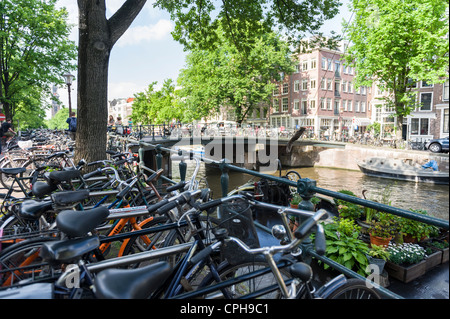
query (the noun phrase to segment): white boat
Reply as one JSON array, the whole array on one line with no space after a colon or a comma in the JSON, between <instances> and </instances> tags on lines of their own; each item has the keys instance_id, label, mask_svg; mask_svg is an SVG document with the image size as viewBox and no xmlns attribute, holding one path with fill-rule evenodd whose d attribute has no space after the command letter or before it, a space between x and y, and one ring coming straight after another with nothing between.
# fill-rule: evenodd
<instances>
[{"instance_id":1,"label":"white boat","mask_svg":"<svg viewBox=\"0 0 450 319\"><path fill-rule=\"evenodd\" d=\"M449 173L435 170L431 168L425 168L421 165L414 163L409 159L393 159L373 157L357 163L358 166L363 173L370 176L417 182L423 182L449 185Z\"/></svg>"}]
</instances>

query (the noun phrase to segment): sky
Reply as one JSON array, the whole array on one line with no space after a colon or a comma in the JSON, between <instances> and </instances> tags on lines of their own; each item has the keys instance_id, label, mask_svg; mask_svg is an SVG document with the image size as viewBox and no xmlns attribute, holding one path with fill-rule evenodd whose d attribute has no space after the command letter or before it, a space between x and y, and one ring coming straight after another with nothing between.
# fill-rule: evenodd
<instances>
[{"instance_id":1,"label":"sky","mask_svg":"<svg viewBox=\"0 0 450 319\"><path fill-rule=\"evenodd\" d=\"M145 91L152 82L158 82L157 88L161 86L166 79L172 79L176 81L180 70L185 66L185 53L182 45L172 39L171 31L175 28L168 13L153 7L155 0L149 0L130 27L113 47L109 63L108 100L132 97L135 93ZM347 6L348 0L340 0L344 3L341 7L341 12L331 20L327 21L321 30L326 36L332 30L341 35L341 23L343 19L348 21L350 14ZM78 11L77 2L72 0L58 0L58 6L65 7L69 13L69 23L74 25L70 38L78 44ZM108 18L126 1L122 0L106 0ZM67 105L68 101L67 88L65 87L58 90L62 104ZM76 109L76 90L77 84L75 78L72 88L72 106ZM71 73L76 76L76 72Z\"/></svg>"}]
</instances>

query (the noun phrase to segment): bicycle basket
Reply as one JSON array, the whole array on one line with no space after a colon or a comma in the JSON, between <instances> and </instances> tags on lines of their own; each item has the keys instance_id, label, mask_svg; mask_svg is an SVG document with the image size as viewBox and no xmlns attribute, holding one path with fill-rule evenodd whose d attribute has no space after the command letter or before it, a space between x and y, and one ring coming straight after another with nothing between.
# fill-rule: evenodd
<instances>
[{"instance_id":1,"label":"bicycle basket","mask_svg":"<svg viewBox=\"0 0 450 319\"><path fill-rule=\"evenodd\" d=\"M226 203L221 206L220 215L220 223L221 227L226 228L230 236L238 238L251 248L256 248L260 247L258 235L253 221L252 210L250 204L242 200L231 203ZM231 248L227 245L223 251L224 257L232 264L238 263L244 260L248 257L243 251L239 251L238 247Z\"/></svg>"}]
</instances>

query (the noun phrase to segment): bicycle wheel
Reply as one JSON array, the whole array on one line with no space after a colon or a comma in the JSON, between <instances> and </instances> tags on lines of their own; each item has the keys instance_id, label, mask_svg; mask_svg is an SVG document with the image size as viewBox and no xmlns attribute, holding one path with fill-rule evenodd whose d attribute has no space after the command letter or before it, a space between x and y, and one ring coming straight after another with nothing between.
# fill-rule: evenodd
<instances>
[{"instance_id":1,"label":"bicycle wheel","mask_svg":"<svg viewBox=\"0 0 450 319\"><path fill-rule=\"evenodd\" d=\"M40 238L24 241L13 245L7 248L0 253L0 287L10 287L26 279L28 284L33 281L51 279L54 275L54 269L47 263L43 261L39 254L44 243L56 239L50 238Z\"/></svg>"},{"instance_id":2,"label":"bicycle wheel","mask_svg":"<svg viewBox=\"0 0 450 319\"><path fill-rule=\"evenodd\" d=\"M241 263L235 265L231 265L226 261L220 265L218 270L219 276L222 281L230 279L235 279L241 276L245 276L253 272L267 270L265 273L253 278L231 285L227 288L232 299L240 298L250 294L254 294L251 298L272 299L278 299L282 298L282 294L279 288L275 277L269 267L268 263L262 258L257 258L253 261L249 261ZM199 289L215 284L216 282L210 273L208 274L200 285ZM287 269L280 269L281 274L284 281L288 280L292 277ZM221 291L206 296L209 298L220 299L224 297Z\"/></svg>"},{"instance_id":3,"label":"bicycle wheel","mask_svg":"<svg viewBox=\"0 0 450 319\"><path fill-rule=\"evenodd\" d=\"M4 161L1 167L2 168L18 168L22 167L23 164L27 162L27 158L15 158L15 159ZM11 175L7 175L1 172L0 177L0 182L6 189L10 188L15 178ZM17 184L13 187L14 191L20 191L20 187Z\"/></svg>"},{"instance_id":4,"label":"bicycle wheel","mask_svg":"<svg viewBox=\"0 0 450 319\"><path fill-rule=\"evenodd\" d=\"M296 182L301 179L301 175L296 171L290 170L292 171L288 171L285 175L290 181ZM297 187L289 186L290 191L291 195L296 194L297 192Z\"/></svg>"},{"instance_id":5,"label":"bicycle wheel","mask_svg":"<svg viewBox=\"0 0 450 319\"><path fill-rule=\"evenodd\" d=\"M170 231L165 231L163 232L151 233L147 235L143 235L138 237L133 237L125 240L122 246L121 251L123 251L122 255L127 255L145 251L159 248L164 247L166 238ZM140 225L142 229L149 229L167 223L167 217L163 216L159 216L157 217L149 218L142 222Z\"/></svg>"},{"instance_id":6,"label":"bicycle wheel","mask_svg":"<svg viewBox=\"0 0 450 319\"><path fill-rule=\"evenodd\" d=\"M353 278L347 280L346 284L338 288L329 295L326 299L381 299L381 296L375 289L367 287L367 285L365 281Z\"/></svg>"}]
</instances>

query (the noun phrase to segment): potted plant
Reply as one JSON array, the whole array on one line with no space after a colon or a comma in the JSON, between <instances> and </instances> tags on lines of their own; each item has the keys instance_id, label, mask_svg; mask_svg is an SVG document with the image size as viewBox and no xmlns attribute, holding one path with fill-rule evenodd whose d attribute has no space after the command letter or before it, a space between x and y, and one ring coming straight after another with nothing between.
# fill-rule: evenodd
<instances>
[{"instance_id":1,"label":"potted plant","mask_svg":"<svg viewBox=\"0 0 450 319\"><path fill-rule=\"evenodd\" d=\"M428 225L424 223L414 220L407 218L401 217L397 218L398 225L398 229L403 235L403 241L406 243L415 243L429 237L430 233L434 232L434 226ZM411 209L411 211L424 215L428 215L426 211L422 210L415 210Z\"/></svg>"},{"instance_id":2,"label":"potted plant","mask_svg":"<svg viewBox=\"0 0 450 319\"><path fill-rule=\"evenodd\" d=\"M290 204L291 208L298 208L299 203L302 201L302 197L297 193L295 193L292 197L290 201Z\"/></svg>"},{"instance_id":3,"label":"potted plant","mask_svg":"<svg viewBox=\"0 0 450 319\"><path fill-rule=\"evenodd\" d=\"M346 201L339 199L334 199L335 203L337 206L339 212L339 216L343 218L349 218L355 220L356 220L361 217L364 211L363 207L359 205ZM344 194L357 197L356 196L353 192L346 190L341 190L337 192Z\"/></svg>"},{"instance_id":4,"label":"potted plant","mask_svg":"<svg viewBox=\"0 0 450 319\"><path fill-rule=\"evenodd\" d=\"M373 223L369 230L370 237L370 241L371 245L374 245L387 247L387 246L394 236L396 232L395 221L390 214L383 213L379 213L379 216L377 221Z\"/></svg>"},{"instance_id":5,"label":"potted plant","mask_svg":"<svg viewBox=\"0 0 450 319\"><path fill-rule=\"evenodd\" d=\"M359 228L352 219L335 218L332 223L324 223L324 228L326 239L326 249L325 256L346 267L355 271L364 276L368 275L367 271L367 267L369 263L366 256L369 250L368 245L358 238ZM324 263L324 269L328 269L330 266Z\"/></svg>"},{"instance_id":6,"label":"potted plant","mask_svg":"<svg viewBox=\"0 0 450 319\"><path fill-rule=\"evenodd\" d=\"M383 272L386 262L389 258L389 253L385 246L381 246L375 245L371 245L371 247L366 255L367 258L369 263L370 264L378 266L380 275Z\"/></svg>"}]
</instances>

